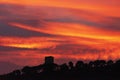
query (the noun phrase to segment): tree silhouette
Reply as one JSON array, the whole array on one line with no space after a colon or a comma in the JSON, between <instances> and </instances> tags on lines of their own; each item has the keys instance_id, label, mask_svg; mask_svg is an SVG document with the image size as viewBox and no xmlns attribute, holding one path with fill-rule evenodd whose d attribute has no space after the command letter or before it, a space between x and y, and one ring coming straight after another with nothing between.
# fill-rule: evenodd
<instances>
[{"instance_id":1,"label":"tree silhouette","mask_svg":"<svg viewBox=\"0 0 120 80\"><path fill-rule=\"evenodd\" d=\"M74 69L74 65L73 62L70 61L69 64L69 69L72 70Z\"/></svg>"},{"instance_id":2,"label":"tree silhouette","mask_svg":"<svg viewBox=\"0 0 120 80\"><path fill-rule=\"evenodd\" d=\"M69 69L69 68L65 62L64 64L60 65L60 70L64 72L68 71Z\"/></svg>"},{"instance_id":3,"label":"tree silhouette","mask_svg":"<svg viewBox=\"0 0 120 80\"><path fill-rule=\"evenodd\" d=\"M104 60L100 60L90 61L89 63L85 63L82 61L77 61L77 62L74 67L74 65L72 61L68 62L68 65L65 63L61 65L55 64L54 62L54 58L52 57L46 57L46 62L43 64L36 66L26 66L24 67L20 70L14 70L13 72L3 75L0 76L0 80L84 80L82 79L87 80L120 80L120 75L119 77L120 71L120 60L118 60L115 62L114 62L111 60L107 61L107 62Z\"/></svg>"}]
</instances>

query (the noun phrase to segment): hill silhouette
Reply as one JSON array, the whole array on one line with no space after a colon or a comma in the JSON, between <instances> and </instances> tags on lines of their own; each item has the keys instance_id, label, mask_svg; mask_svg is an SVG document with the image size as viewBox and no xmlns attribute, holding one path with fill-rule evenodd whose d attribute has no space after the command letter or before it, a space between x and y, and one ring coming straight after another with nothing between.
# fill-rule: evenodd
<instances>
[{"instance_id":1,"label":"hill silhouette","mask_svg":"<svg viewBox=\"0 0 120 80\"><path fill-rule=\"evenodd\" d=\"M57 65L59 64L54 63L54 57L50 56L46 57L45 58L45 63L40 65L34 66L26 66L24 67L20 70L14 70L13 72L6 74L0 76L0 80L120 80L120 60L118 60L115 62L114 62L111 60L107 61L103 60L97 60L88 62L90 63L85 63L82 61L77 61L76 64L73 64L71 61L67 63L63 63L62 65Z\"/></svg>"}]
</instances>

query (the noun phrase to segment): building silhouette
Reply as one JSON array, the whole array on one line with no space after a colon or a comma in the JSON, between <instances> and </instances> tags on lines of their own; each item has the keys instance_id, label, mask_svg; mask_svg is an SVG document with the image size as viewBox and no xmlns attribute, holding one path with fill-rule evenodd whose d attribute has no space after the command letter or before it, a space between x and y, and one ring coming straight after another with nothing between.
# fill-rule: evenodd
<instances>
[{"instance_id":1,"label":"building silhouette","mask_svg":"<svg viewBox=\"0 0 120 80\"><path fill-rule=\"evenodd\" d=\"M54 62L54 57L50 56L46 56L48 57L45 57L45 64L53 64Z\"/></svg>"},{"instance_id":2,"label":"building silhouette","mask_svg":"<svg viewBox=\"0 0 120 80\"><path fill-rule=\"evenodd\" d=\"M82 61L77 61L77 62L74 66L73 62L70 61L67 65L67 63L60 64L62 65L54 63L54 57L50 56L46 56L44 60L45 60L44 64L41 64L37 66L26 66L24 67L20 70L14 70L14 71L7 74L1 75L0 76L0 80L120 80L120 60L118 60L115 62L114 62L111 60L107 61L107 62L104 60L100 60L90 61L89 63L85 63Z\"/></svg>"}]
</instances>

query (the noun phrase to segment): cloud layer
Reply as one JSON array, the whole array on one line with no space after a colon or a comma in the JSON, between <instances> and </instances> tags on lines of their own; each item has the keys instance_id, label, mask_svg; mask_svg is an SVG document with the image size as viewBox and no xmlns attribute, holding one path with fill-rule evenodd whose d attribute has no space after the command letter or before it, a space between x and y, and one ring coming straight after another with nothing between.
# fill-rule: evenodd
<instances>
[{"instance_id":1,"label":"cloud layer","mask_svg":"<svg viewBox=\"0 0 120 80\"><path fill-rule=\"evenodd\" d=\"M44 57L50 55L55 56L56 60L56 62L63 62L63 60L66 62L70 60L76 61L77 60L82 60L86 61L99 59L103 59L107 60L111 59L115 60L120 58L120 40L119 42L120 36L120 22L119 24L120 18L119 11L117 10L119 6L118 4L119 0L111 0L108 4L108 0L96 1L98 2L91 0L92 1L84 0L85 1L79 0L69 0L69 2L66 0L62 1L58 0L50 0L54 2L50 4L48 0L44 1L37 1L39 0L34 1L30 0L28 3L27 0L20 0L20 2L15 0L8 1L4 0L2 0L0 4L0 61L9 61L16 64L23 65L33 65L41 63L43 63L43 61L42 61ZM57 5L58 3L63 5ZM82 5L78 5L79 2Z\"/></svg>"}]
</instances>

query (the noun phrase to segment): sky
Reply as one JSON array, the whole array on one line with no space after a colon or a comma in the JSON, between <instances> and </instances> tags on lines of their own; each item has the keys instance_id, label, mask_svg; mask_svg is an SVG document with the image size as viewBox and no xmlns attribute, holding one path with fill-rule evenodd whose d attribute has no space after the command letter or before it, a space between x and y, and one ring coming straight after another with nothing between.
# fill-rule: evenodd
<instances>
[{"instance_id":1,"label":"sky","mask_svg":"<svg viewBox=\"0 0 120 80\"><path fill-rule=\"evenodd\" d=\"M47 56L54 56L55 58L55 62L60 63L62 63L70 61L79 61L77 60L89 61L98 59L109 60L116 60L120 59L120 0L0 0L0 61L3 62L7 62L22 66L29 65L33 65L42 64L44 61L44 57Z\"/></svg>"}]
</instances>

